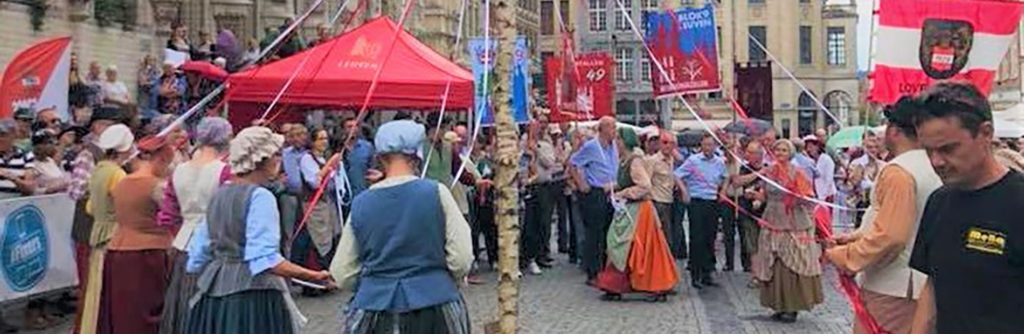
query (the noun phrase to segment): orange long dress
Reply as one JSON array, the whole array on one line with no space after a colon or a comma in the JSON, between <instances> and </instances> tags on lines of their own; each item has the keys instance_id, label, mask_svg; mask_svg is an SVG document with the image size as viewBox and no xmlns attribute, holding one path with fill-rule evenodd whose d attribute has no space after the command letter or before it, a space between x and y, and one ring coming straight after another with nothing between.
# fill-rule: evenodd
<instances>
[{"instance_id":1,"label":"orange long dress","mask_svg":"<svg viewBox=\"0 0 1024 334\"><path fill-rule=\"evenodd\" d=\"M658 294L672 290L678 282L678 271L659 222L655 207L649 197L650 181L643 159L627 158L621 171L625 174L620 179L620 183L624 183L622 194L631 199L615 216L608 232L607 248L608 260L604 269L599 273L595 286L608 293L619 294L634 292L646 292Z\"/></svg>"}]
</instances>

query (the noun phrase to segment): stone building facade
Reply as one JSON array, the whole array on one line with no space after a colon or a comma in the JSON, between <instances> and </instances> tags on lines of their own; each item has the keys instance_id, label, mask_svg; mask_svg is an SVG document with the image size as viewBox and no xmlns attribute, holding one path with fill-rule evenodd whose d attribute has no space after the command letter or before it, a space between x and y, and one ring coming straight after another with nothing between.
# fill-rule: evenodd
<instances>
[{"instance_id":1,"label":"stone building facade","mask_svg":"<svg viewBox=\"0 0 1024 334\"><path fill-rule=\"evenodd\" d=\"M860 93L857 76L856 47L856 13L854 2L796 0L792 1L733 0L729 1L714 1L719 34L719 63L723 92L696 95L688 98L716 125L722 125L735 118L727 103L734 86L733 64L764 61L769 59L748 37L753 33L781 63L794 74L811 94L806 94L777 64L773 64L773 122L786 136L796 136L825 126L831 121L811 98L812 94L846 124L859 123L856 110ZM699 128L690 113L684 110L678 100L656 101L653 97L650 79L654 67L649 61L641 39L631 29L627 15L638 27L642 26L643 12L681 6L704 6L702 0L592 0L573 8L573 15L579 23L576 38L583 51L609 51L616 62L616 113L621 120L634 123L653 122L664 123L660 103L669 103L673 128ZM627 10L625 16L617 5L620 1Z\"/></svg>"}]
</instances>

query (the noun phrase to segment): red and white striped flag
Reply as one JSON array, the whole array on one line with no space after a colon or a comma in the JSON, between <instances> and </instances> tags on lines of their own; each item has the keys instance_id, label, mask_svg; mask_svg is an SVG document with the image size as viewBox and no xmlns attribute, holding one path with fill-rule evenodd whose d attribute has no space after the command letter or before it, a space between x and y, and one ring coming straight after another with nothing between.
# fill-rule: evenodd
<instances>
[{"instance_id":1,"label":"red and white striped flag","mask_svg":"<svg viewBox=\"0 0 1024 334\"><path fill-rule=\"evenodd\" d=\"M1011 43L1020 20L1022 7L1021 3L989 0L881 0L879 10L879 24L875 60L870 97L872 101L887 104L895 102L902 96L916 94L936 81L948 80L969 81L987 95L990 91L995 74Z\"/></svg>"},{"instance_id":2,"label":"red and white striped flag","mask_svg":"<svg viewBox=\"0 0 1024 334\"><path fill-rule=\"evenodd\" d=\"M6 66L0 85L0 118L10 117L14 111L20 108L26 108L37 110L53 108L65 119L71 119L68 110L68 97L71 45L71 37L60 37L42 41L28 47L15 56Z\"/></svg>"}]
</instances>

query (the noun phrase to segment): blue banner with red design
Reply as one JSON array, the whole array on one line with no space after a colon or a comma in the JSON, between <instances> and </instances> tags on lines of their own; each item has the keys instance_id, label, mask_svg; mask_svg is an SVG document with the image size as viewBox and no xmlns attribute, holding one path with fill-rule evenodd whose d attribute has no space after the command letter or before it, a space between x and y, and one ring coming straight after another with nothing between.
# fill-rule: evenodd
<instances>
[{"instance_id":1,"label":"blue banner with red design","mask_svg":"<svg viewBox=\"0 0 1024 334\"><path fill-rule=\"evenodd\" d=\"M709 4L701 8L685 8L674 11L645 12L645 25L646 31L645 42L666 73L667 77L660 70L652 59L651 66L652 83L655 97L716 91L720 90L720 79L718 67L717 40L717 29L713 7Z\"/></svg>"}]
</instances>

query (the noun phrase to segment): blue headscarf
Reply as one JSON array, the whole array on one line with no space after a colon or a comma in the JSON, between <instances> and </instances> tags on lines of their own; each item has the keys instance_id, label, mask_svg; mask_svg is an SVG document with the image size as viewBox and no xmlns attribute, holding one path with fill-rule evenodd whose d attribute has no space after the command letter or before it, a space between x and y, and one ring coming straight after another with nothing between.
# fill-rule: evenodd
<instances>
[{"instance_id":1,"label":"blue headscarf","mask_svg":"<svg viewBox=\"0 0 1024 334\"><path fill-rule=\"evenodd\" d=\"M423 158L423 145L425 138L425 128L421 124L408 120L397 120L388 122L382 125L377 131L374 140L375 148L378 154L398 153L414 155L421 159Z\"/></svg>"}]
</instances>

